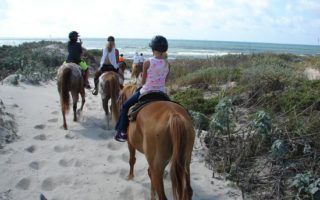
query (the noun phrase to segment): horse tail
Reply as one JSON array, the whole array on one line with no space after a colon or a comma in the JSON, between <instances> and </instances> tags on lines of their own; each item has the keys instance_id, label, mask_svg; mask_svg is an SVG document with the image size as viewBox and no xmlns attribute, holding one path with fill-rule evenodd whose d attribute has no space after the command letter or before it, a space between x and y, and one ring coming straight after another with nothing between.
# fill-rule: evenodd
<instances>
[{"instance_id":1,"label":"horse tail","mask_svg":"<svg viewBox=\"0 0 320 200\"><path fill-rule=\"evenodd\" d=\"M72 69L67 67L63 69L61 77L61 89L60 94L61 92L60 99L62 110L62 111L67 112L69 109L69 100L70 102L69 88L68 84L72 73Z\"/></svg>"},{"instance_id":2,"label":"horse tail","mask_svg":"<svg viewBox=\"0 0 320 200\"><path fill-rule=\"evenodd\" d=\"M171 165L170 172L172 184L173 195L174 199L182 199L187 200L191 199L192 195L192 190L190 184L190 172L189 168L193 143L191 147L188 148L188 140L190 137L188 136L193 129L189 131L190 128L186 124L184 117L179 114L173 114L169 120L173 151L171 161Z\"/></svg>"},{"instance_id":3,"label":"horse tail","mask_svg":"<svg viewBox=\"0 0 320 200\"><path fill-rule=\"evenodd\" d=\"M115 127L117 121L119 117L119 113L118 104L117 100L119 95L120 86L117 73L112 76L112 80L110 85L109 85L111 93L111 97L112 115L112 122Z\"/></svg>"}]
</instances>

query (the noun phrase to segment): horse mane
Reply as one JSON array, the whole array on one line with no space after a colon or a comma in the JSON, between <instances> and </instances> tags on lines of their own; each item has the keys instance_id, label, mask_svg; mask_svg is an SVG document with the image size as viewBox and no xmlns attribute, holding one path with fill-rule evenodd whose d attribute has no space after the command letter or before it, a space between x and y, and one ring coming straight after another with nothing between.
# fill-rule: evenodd
<instances>
[{"instance_id":1,"label":"horse mane","mask_svg":"<svg viewBox=\"0 0 320 200\"><path fill-rule=\"evenodd\" d=\"M125 85L120 92L118 100L118 104L120 108L126 100L136 91L137 87L137 85L135 84L127 84L129 85Z\"/></svg>"}]
</instances>

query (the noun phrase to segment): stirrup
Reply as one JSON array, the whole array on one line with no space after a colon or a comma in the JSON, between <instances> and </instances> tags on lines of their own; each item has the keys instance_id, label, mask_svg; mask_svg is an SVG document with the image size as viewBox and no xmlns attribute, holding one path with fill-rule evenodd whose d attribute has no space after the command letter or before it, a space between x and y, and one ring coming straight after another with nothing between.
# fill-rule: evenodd
<instances>
[{"instance_id":1,"label":"stirrup","mask_svg":"<svg viewBox=\"0 0 320 200\"><path fill-rule=\"evenodd\" d=\"M92 92L93 95L97 95L98 94L98 90L96 89L95 88Z\"/></svg>"}]
</instances>

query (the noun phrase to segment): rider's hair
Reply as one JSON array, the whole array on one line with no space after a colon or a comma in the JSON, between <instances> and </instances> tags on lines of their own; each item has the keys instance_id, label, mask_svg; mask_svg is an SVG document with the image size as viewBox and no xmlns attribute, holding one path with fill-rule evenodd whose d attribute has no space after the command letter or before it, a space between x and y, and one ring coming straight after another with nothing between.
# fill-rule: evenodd
<instances>
[{"instance_id":1,"label":"rider's hair","mask_svg":"<svg viewBox=\"0 0 320 200\"><path fill-rule=\"evenodd\" d=\"M108 41L106 47L107 48L109 52L111 52L113 47L115 47L115 42L113 41Z\"/></svg>"}]
</instances>

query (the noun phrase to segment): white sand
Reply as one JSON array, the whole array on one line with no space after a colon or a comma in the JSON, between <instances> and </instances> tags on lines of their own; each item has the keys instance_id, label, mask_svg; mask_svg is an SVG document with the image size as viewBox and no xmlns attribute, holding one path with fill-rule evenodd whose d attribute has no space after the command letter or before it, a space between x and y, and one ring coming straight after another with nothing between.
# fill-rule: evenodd
<instances>
[{"instance_id":1,"label":"white sand","mask_svg":"<svg viewBox=\"0 0 320 200\"><path fill-rule=\"evenodd\" d=\"M308 67L308 69L307 67L304 71L304 74L308 80L320 80L320 71L316 69Z\"/></svg>"},{"instance_id":2,"label":"white sand","mask_svg":"<svg viewBox=\"0 0 320 200\"><path fill-rule=\"evenodd\" d=\"M115 130L107 130L106 121L102 107L100 96L96 97L87 92L86 104L78 122L72 122L72 111L67 116L67 122L69 130L62 130L62 116L60 110L59 98L55 81L45 85L39 86L22 85L18 86L0 85L0 97L3 101L8 112L14 114L18 127L18 134L20 138L15 142L6 145L4 149L0 150L0 200L39 200L42 193L48 200L108 200L127 199L138 200L149 199L150 180L147 174L147 163L143 155L138 152L135 168L135 179L128 182L127 177L129 168L127 144L113 141ZM220 179L212 178L212 171L206 168L202 157L203 149L197 141L195 148L191 166L191 182L194 193L193 198L197 200L232 199L241 199L241 192L231 187L229 183ZM165 187L168 198L172 200L171 189L171 182L168 174L165 178Z\"/></svg>"}]
</instances>

